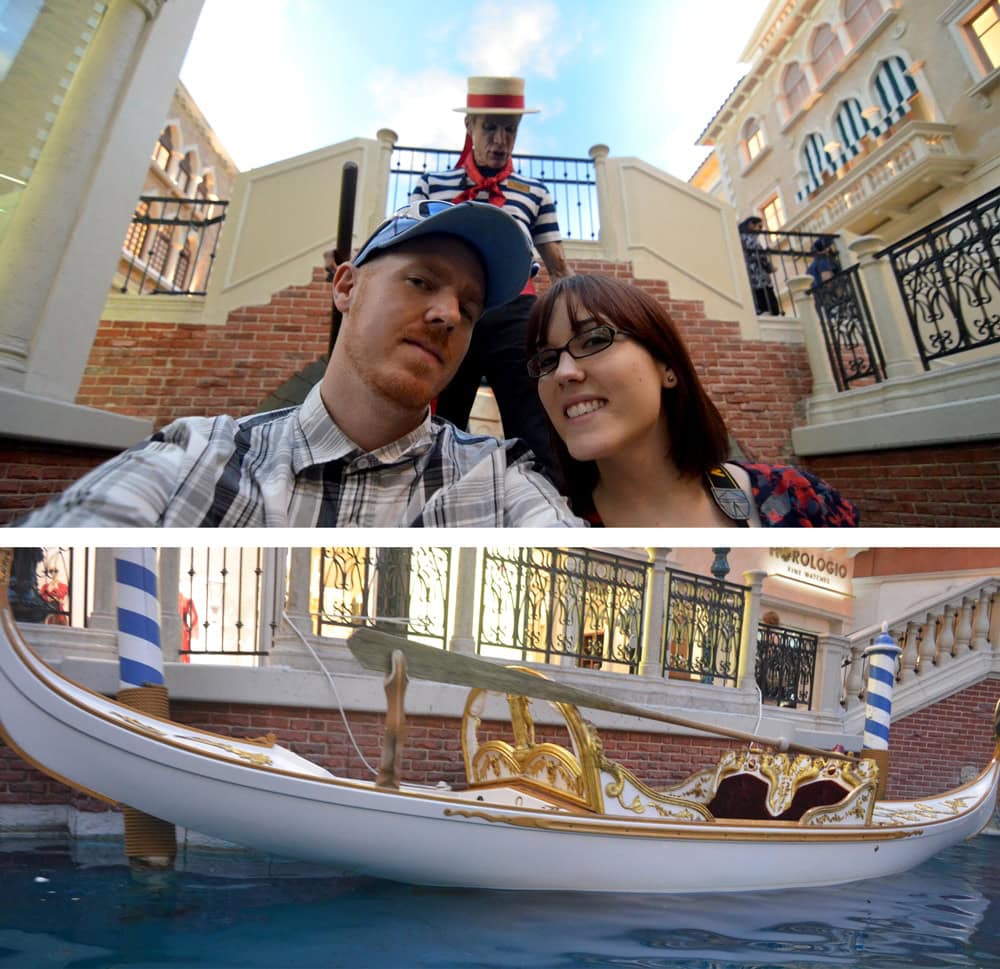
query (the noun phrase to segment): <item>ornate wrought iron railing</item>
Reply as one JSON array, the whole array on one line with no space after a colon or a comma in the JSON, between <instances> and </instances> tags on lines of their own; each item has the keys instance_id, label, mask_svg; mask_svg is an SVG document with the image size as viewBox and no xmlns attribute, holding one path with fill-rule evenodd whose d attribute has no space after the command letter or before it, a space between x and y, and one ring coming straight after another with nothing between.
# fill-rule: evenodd
<instances>
[{"instance_id":1,"label":"ornate wrought iron railing","mask_svg":"<svg viewBox=\"0 0 1000 969\"><path fill-rule=\"evenodd\" d=\"M931 361L1000 342L1000 187L886 248L878 256L889 256L924 368L929 369Z\"/></svg>"},{"instance_id":2,"label":"ornate wrought iron railing","mask_svg":"<svg viewBox=\"0 0 1000 969\"><path fill-rule=\"evenodd\" d=\"M561 232L566 239L597 240L600 224L594 162L588 158L513 154L514 173L537 179L545 184L554 198ZM455 166L460 152L414 147L397 146L393 149L387 198L387 215L406 204L417 179L426 172L447 170Z\"/></svg>"},{"instance_id":3,"label":"ornate wrought iron railing","mask_svg":"<svg viewBox=\"0 0 1000 969\"><path fill-rule=\"evenodd\" d=\"M325 547L320 549L316 592L318 600L317 635L340 636L352 627L371 626L439 646L444 646L450 609L452 549L435 547L401 548Z\"/></svg>"},{"instance_id":4,"label":"ornate wrought iron railing","mask_svg":"<svg viewBox=\"0 0 1000 969\"><path fill-rule=\"evenodd\" d=\"M663 648L663 675L673 678L691 679L705 683L737 684L738 679L745 598L749 591L748 587L677 570L669 570L668 575L665 633Z\"/></svg>"},{"instance_id":5,"label":"ornate wrought iron railing","mask_svg":"<svg viewBox=\"0 0 1000 969\"><path fill-rule=\"evenodd\" d=\"M804 275L816 254L813 247L817 240L829 240L833 246L830 256L836 270L839 271L840 259L836 246L839 235L827 233L771 231L765 230L745 233L757 239L772 268L769 274L772 286L780 301L787 287L787 282L790 277ZM752 249L748 257L745 252L745 259L756 257ZM788 311L787 298L783 303L783 311Z\"/></svg>"},{"instance_id":6,"label":"ornate wrought iron railing","mask_svg":"<svg viewBox=\"0 0 1000 969\"><path fill-rule=\"evenodd\" d=\"M122 258L127 265L118 291L147 295L205 295L229 201L152 196L140 196L122 247Z\"/></svg>"},{"instance_id":7,"label":"ornate wrought iron railing","mask_svg":"<svg viewBox=\"0 0 1000 969\"><path fill-rule=\"evenodd\" d=\"M181 622L180 662L193 662L199 657L226 657L235 661L256 662L256 658L267 654L261 647L261 633L263 589L263 548L190 548L182 551L177 606ZM169 608L170 591L164 588L160 592L162 610ZM277 621L272 621L272 633Z\"/></svg>"},{"instance_id":8,"label":"ornate wrought iron railing","mask_svg":"<svg viewBox=\"0 0 1000 969\"><path fill-rule=\"evenodd\" d=\"M832 370L839 391L850 390L852 385L886 380L884 358L879 339L855 265L814 286L812 290Z\"/></svg>"},{"instance_id":9,"label":"ornate wrought iron railing","mask_svg":"<svg viewBox=\"0 0 1000 969\"><path fill-rule=\"evenodd\" d=\"M637 673L641 657L644 591L649 564L605 553L581 549L484 549L481 579L478 652L533 662L571 664L585 668Z\"/></svg>"},{"instance_id":10,"label":"ornate wrought iron railing","mask_svg":"<svg viewBox=\"0 0 1000 969\"><path fill-rule=\"evenodd\" d=\"M811 708L818 638L813 634L781 626L760 624L758 631L756 667L755 676L764 701L787 707L798 707Z\"/></svg>"}]
</instances>

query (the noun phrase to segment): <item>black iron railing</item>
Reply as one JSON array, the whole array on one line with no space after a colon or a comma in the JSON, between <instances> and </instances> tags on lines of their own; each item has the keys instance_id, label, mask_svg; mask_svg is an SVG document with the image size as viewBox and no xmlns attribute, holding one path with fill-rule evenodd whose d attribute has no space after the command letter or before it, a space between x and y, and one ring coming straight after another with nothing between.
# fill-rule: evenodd
<instances>
[{"instance_id":1,"label":"black iron railing","mask_svg":"<svg viewBox=\"0 0 1000 969\"><path fill-rule=\"evenodd\" d=\"M829 359L838 390L849 390L853 385L881 382L886 380L884 358L879 339L860 280L856 265L815 286L812 290Z\"/></svg>"},{"instance_id":2,"label":"black iron railing","mask_svg":"<svg viewBox=\"0 0 1000 969\"><path fill-rule=\"evenodd\" d=\"M749 231L744 234L756 238L762 248L758 251L763 253L771 267L769 272L770 282L778 298L787 291L787 282L789 278L806 274L809 265L817 254L813 248L818 239L828 241L833 245L829 255L835 271L839 272L841 262L836 246L839 237L835 234L822 233L772 231L767 229L756 232ZM756 260L756 252L750 249L745 255L745 261ZM782 312L790 311L790 301L782 299Z\"/></svg>"},{"instance_id":3,"label":"black iron railing","mask_svg":"<svg viewBox=\"0 0 1000 969\"><path fill-rule=\"evenodd\" d=\"M261 646L261 632L263 589L263 550L259 548L189 548L182 553L177 608L181 623L180 662L189 662L200 656L223 656L231 659L247 657L250 661L267 653ZM163 588L161 592L163 610L169 608L170 590Z\"/></svg>"},{"instance_id":4,"label":"black iron railing","mask_svg":"<svg viewBox=\"0 0 1000 969\"><path fill-rule=\"evenodd\" d=\"M814 634L780 626L761 624L758 629L756 665L756 680L764 701L787 707L811 708L818 639Z\"/></svg>"},{"instance_id":5,"label":"black iron railing","mask_svg":"<svg viewBox=\"0 0 1000 969\"><path fill-rule=\"evenodd\" d=\"M319 556L317 635L340 636L353 627L369 626L443 647L446 637L450 605L452 549L435 547L399 548L323 547Z\"/></svg>"},{"instance_id":6,"label":"black iron railing","mask_svg":"<svg viewBox=\"0 0 1000 969\"><path fill-rule=\"evenodd\" d=\"M748 587L677 570L669 570L665 633L663 648L663 674L672 678L690 679L704 683L737 684L739 669L745 598L748 593Z\"/></svg>"},{"instance_id":7,"label":"black iron railing","mask_svg":"<svg viewBox=\"0 0 1000 969\"><path fill-rule=\"evenodd\" d=\"M147 295L205 295L229 201L150 196L141 196L122 246L122 258L126 265L119 291Z\"/></svg>"},{"instance_id":8,"label":"black iron railing","mask_svg":"<svg viewBox=\"0 0 1000 969\"><path fill-rule=\"evenodd\" d=\"M8 599L14 616L20 622L85 628L92 604L93 550L62 547L20 548L14 550Z\"/></svg>"},{"instance_id":9,"label":"black iron railing","mask_svg":"<svg viewBox=\"0 0 1000 969\"><path fill-rule=\"evenodd\" d=\"M600 228L600 218L598 206L594 163L591 159L551 156L514 154L512 158L515 173L538 179L545 184L555 201L561 234L567 239L597 240ZM413 147L398 146L393 149L387 200L387 215L407 204L412 190L420 176L427 172L448 170L454 167L460 152Z\"/></svg>"},{"instance_id":10,"label":"black iron railing","mask_svg":"<svg viewBox=\"0 0 1000 969\"><path fill-rule=\"evenodd\" d=\"M636 673L641 659L644 595L648 563L583 549L484 549L481 582L478 652L526 661L552 663L572 662L578 667Z\"/></svg>"},{"instance_id":11,"label":"black iron railing","mask_svg":"<svg viewBox=\"0 0 1000 969\"><path fill-rule=\"evenodd\" d=\"M931 361L1000 342L1000 188L997 188L888 247L877 255L887 255L890 259L924 368L929 369Z\"/></svg>"}]
</instances>

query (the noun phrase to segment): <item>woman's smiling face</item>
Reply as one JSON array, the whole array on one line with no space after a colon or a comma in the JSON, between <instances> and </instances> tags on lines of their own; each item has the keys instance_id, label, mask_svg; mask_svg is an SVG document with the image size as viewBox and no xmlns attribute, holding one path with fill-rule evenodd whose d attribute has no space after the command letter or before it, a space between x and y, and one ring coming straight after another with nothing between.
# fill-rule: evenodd
<instances>
[{"instance_id":1,"label":"woman's smiling face","mask_svg":"<svg viewBox=\"0 0 1000 969\"><path fill-rule=\"evenodd\" d=\"M662 408L662 389L676 385L676 377L670 368L656 359L634 338L622 333L606 350L575 360L568 351L561 353L555 370L538 378L538 393L546 413L573 458L579 461L597 461L618 459L652 446L665 456L670 446L666 415ZM552 314L544 347L561 347L578 334L613 321L597 318L582 306L560 297Z\"/></svg>"}]
</instances>

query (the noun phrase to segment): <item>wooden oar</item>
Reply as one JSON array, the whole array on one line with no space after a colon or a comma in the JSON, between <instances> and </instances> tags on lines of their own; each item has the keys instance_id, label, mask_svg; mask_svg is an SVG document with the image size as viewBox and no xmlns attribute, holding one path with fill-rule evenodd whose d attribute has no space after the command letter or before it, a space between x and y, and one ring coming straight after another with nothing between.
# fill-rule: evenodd
<instances>
[{"instance_id":1,"label":"wooden oar","mask_svg":"<svg viewBox=\"0 0 1000 969\"><path fill-rule=\"evenodd\" d=\"M405 655L409 677L559 702L652 720L746 742L754 742L779 749L855 761L854 756L696 721L645 708L573 686L548 680L517 670L493 664L479 658L445 651L370 628L360 628L348 637L348 647L364 668L385 673L392 672L392 652L399 649Z\"/></svg>"}]
</instances>

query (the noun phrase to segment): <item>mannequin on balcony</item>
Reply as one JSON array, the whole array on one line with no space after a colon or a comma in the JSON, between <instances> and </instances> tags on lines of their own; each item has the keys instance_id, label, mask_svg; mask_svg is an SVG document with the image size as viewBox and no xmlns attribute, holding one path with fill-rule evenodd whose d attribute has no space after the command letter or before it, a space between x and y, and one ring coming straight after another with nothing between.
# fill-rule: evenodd
<instances>
[{"instance_id":1,"label":"mannequin on balcony","mask_svg":"<svg viewBox=\"0 0 1000 969\"><path fill-rule=\"evenodd\" d=\"M484 310L506 303L521 291L532 269L531 245L521 224L499 209L486 204L425 201L396 214L380 226L352 260L337 267L333 279L334 300L343 317L324 376L299 406L245 417L196 417L179 419L82 478L54 501L19 524L34 526L241 527L543 526L579 524L522 442L469 435L429 413L429 404L451 380L465 353L475 325Z\"/></svg>"},{"instance_id":2,"label":"mannequin on balcony","mask_svg":"<svg viewBox=\"0 0 1000 969\"><path fill-rule=\"evenodd\" d=\"M606 276L579 275L558 281L538 301L529 320L529 372L537 381L538 393L552 429L555 452L561 464L571 508L593 525L619 527L855 526L858 522L858 510L826 483L807 472L790 467L728 461L729 435L722 417L701 384L687 350L664 307L642 289Z\"/></svg>"},{"instance_id":3,"label":"mannequin on balcony","mask_svg":"<svg viewBox=\"0 0 1000 969\"><path fill-rule=\"evenodd\" d=\"M469 77L466 105L455 110L465 113L466 141L455 169L423 174L412 191L411 199L478 200L502 207L526 226L552 280L571 275L564 256L554 201L545 185L536 179L513 173L512 155L521 116L538 110L525 108L524 80L516 77ZM535 289L530 279L521 293L511 301L486 313L476 326L470 348L458 372L438 398L435 412L460 428L466 428L479 385L485 376L496 398L505 436L522 438L552 478L559 474L551 453L545 421L532 384L525 373L525 339L528 315L535 300Z\"/></svg>"}]
</instances>

